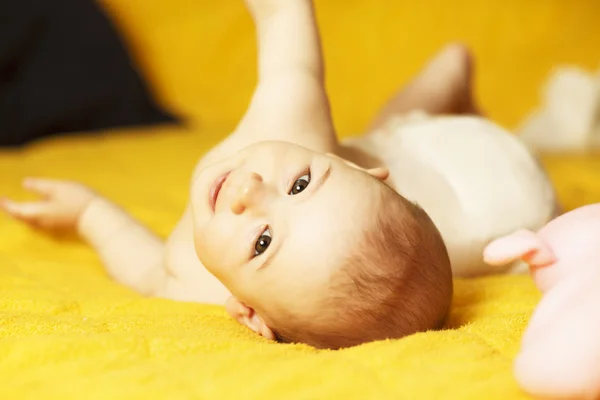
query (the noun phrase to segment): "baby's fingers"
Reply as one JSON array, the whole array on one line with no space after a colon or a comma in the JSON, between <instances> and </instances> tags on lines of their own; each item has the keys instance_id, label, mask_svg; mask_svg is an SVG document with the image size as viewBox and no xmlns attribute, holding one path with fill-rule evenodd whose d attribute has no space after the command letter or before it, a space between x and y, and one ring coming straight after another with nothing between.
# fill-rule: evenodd
<instances>
[{"instance_id":1,"label":"baby's fingers","mask_svg":"<svg viewBox=\"0 0 600 400\"><path fill-rule=\"evenodd\" d=\"M45 214L49 205L44 202L17 202L7 199L0 199L0 209L15 218L23 220L31 223L35 223L39 217Z\"/></svg>"},{"instance_id":2,"label":"baby's fingers","mask_svg":"<svg viewBox=\"0 0 600 400\"><path fill-rule=\"evenodd\" d=\"M53 195L61 184L61 182L54 180L45 179L37 178L28 178L23 181L23 186L27 189L36 193L44 197L49 197Z\"/></svg>"}]
</instances>

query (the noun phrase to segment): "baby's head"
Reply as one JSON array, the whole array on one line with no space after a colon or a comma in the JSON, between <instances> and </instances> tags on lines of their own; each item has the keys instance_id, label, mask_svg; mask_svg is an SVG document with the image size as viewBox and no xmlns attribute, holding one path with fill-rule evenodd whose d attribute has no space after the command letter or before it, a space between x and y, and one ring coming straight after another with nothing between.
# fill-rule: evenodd
<instances>
[{"instance_id":1,"label":"baby's head","mask_svg":"<svg viewBox=\"0 0 600 400\"><path fill-rule=\"evenodd\" d=\"M192 208L196 251L203 265L228 287L233 295L226 307L235 319L265 337L290 342L301 342L320 348L340 348L380 339L395 338L438 327L442 324L449 309L452 295L452 279L448 255L440 234L425 212L399 195L382 181L388 176L383 169L365 170L336 157L313 152L301 147L279 142L265 142L251 146L231 157L198 172L192 183Z\"/></svg>"}]
</instances>

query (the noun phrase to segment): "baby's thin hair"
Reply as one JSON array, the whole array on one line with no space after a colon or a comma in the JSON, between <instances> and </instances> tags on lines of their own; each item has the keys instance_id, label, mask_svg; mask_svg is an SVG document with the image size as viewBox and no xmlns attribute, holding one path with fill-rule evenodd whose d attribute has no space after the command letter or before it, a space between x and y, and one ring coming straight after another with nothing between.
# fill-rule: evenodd
<instances>
[{"instance_id":1,"label":"baby's thin hair","mask_svg":"<svg viewBox=\"0 0 600 400\"><path fill-rule=\"evenodd\" d=\"M282 342L305 343L318 348L340 348L353 346L369 341L398 338L414 333L442 327L450 307L452 295L452 277L447 250L439 232L425 211L401 197L392 189L382 184L382 196L372 224L365 229L354 251L350 253L342 267L332 277L326 294L321 300L319 310L314 310L314 315L293 315L279 313L271 325L277 339Z\"/></svg>"}]
</instances>

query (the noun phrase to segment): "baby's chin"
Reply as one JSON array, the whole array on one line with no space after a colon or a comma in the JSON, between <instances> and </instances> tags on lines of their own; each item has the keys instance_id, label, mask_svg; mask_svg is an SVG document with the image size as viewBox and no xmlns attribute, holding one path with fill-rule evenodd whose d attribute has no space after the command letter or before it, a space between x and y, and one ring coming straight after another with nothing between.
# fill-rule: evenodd
<instances>
[{"instance_id":1,"label":"baby's chin","mask_svg":"<svg viewBox=\"0 0 600 400\"><path fill-rule=\"evenodd\" d=\"M212 182L207 183L207 179L196 179L192 184L188 211L190 214L194 235L199 234L215 215L214 211L211 206L209 195L210 189Z\"/></svg>"},{"instance_id":2,"label":"baby's chin","mask_svg":"<svg viewBox=\"0 0 600 400\"><path fill-rule=\"evenodd\" d=\"M202 193L206 191L203 184L200 179L195 179L192 183L190 193L190 202L189 206L191 211L192 219L194 223L198 222L202 219L206 218L207 213L210 207L207 199L203 198Z\"/></svg>"}]
</instances>

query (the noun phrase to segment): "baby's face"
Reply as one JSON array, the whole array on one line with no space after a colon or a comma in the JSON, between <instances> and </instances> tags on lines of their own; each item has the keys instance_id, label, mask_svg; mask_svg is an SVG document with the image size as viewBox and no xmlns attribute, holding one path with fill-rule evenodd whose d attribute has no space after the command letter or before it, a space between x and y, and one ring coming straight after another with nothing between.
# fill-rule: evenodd
<instances>
[{"instance_id":1,"label":"baby's face","mask_svg":"<svg viewBox=\"0 0 600 400\"><path fill-rule=\"evenodd\" d=\"M283 307L311 307L320 290L324 290L332 273L362 236L379 202L379 191L372 187L382 184L370 174L335 157L313 152L302 147L280 142L264 142L251 146L231 157L201 170L192 182L191 205L194 222L194 237L197 254L203 265L226 285L238 300L257 308L274 302Z\"/></svg>"}]
</instances>

